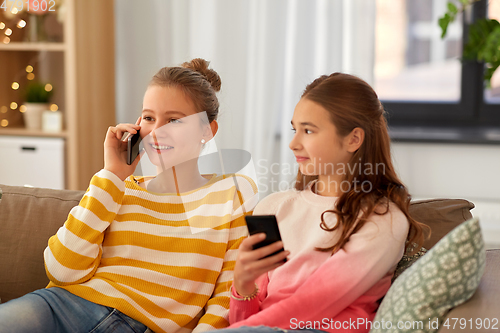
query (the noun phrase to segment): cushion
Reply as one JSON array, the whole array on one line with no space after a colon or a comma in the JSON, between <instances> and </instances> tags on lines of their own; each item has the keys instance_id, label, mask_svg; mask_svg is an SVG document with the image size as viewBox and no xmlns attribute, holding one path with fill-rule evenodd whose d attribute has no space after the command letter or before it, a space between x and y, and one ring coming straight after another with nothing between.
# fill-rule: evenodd
<instances>
[{"instance_id":1,"label":"cushion","mask_svg":"<svg viewBox=\"0 0 500 333\"><path fill-rule=\"evenodd\" d=\"M470 209L474 208L474 204L466 200L460 199L431 199L411 202L410 207L410 214L418 221L428 225L431 229L431 233L430 238L425 241L422 248L418 252L413 255L409 254L410 250L405 253L399 263L392 279L392 282L408 268L419 258L424 255L427 251L426 247L430 248L445 235L455 227L472 217Z\"/></svg>"},{"instance_id":2,"label":"cushion","mask_svg":"<svg viewBox=\"0 0 500 333\"><path fill-rule=\"evenodd\" d=\"M414 219L427 225L431 228L431 237L424 242L423 247L429 250L445 235L454 228L463 222L472 218L470 211L474 206L474 204L466 200L460 199L433 199L429 200L425 200L412 202L410 205L410 214Z\"/></svg>"},{"instance_id":3,"label":"cushion","mask_svg":"<svg viewBox=\"0 0 500 333\"><path fill-rule=\"evenodd\" d=\"M437 332L446 313L452 308L468 300L474 293L480 282L485 266L485 247L480 228L478 219L474 218L463 223L454 229L442 239L429 251L402 274L392 285L381 304L373 321L373 327L370 333L383 332Z\"/></svg>"},{"instance_id":4,"label":"cushion","mask_svg":"<svg viewBox=\"0 0 500 333\"><path fill-rule=\"evenodd\" d=\"M0 298L2 302L21 296L29 292L45 287L48 283L44 267L43 252L48 243L48 239L57 232L58 228L63 225L71 208L77 205L85 192L79 191L59 190L0 185L3 193L0 203Z\"/></svg>"}]
</instances>

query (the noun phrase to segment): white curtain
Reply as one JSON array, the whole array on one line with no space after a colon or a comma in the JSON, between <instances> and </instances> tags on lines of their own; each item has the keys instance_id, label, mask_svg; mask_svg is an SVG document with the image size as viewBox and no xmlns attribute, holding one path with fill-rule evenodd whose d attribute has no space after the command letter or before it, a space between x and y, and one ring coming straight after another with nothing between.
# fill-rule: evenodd
<instances>
[{"instance_id":1,"label":"white curtain","mask_svg":"<svg viewBox=\"0 0 500 333\"><path fill-rule=\"evenodd\" d=\"M140 113L144 91L151 76L161 67L176 65L196 57L206 58L222 78L222 88L219 98L221 105L219 120L220 130L215 139L219 148L237 148L249 151L254 161L262 197L272 192L288 188L296 173L294 157L288 146L293 134L290 123L295 105L306 85L320 75L339 71L354 74L372 83L373 77L375 15L375 1L371 0L144 0L140 2L129 0L115 0L116 40L116 82L117 118L119 122L131 122L136 120Z\"/></svg>"}]
</instances>

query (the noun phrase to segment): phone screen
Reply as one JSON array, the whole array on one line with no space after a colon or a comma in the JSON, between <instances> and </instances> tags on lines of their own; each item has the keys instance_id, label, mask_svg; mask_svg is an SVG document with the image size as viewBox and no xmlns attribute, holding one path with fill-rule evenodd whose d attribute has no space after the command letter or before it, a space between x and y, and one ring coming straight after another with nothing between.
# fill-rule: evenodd
<instances>
[{"instance_id":1,"label":"phone screen","mask_svg":"<svg viewBox=\"0 0 500 333\"><path fill-rule=\"evenodd\" d=\"M141 141L142 140L140 136L139 131L136 132L138 133L129 136L127 140L127 165L131 165L135 159L139 154L139 145Z\"/></svg>"},{"instance_id":2,"label":"phone screen","mask_svg":"<svg viewBox=\"0 0 500 333\"><path fill-rule=\"evenodd\" d=\"M266 233L266 239L258 243L253 246L254 249L269 245L277 241L281 241L281 237L278 226L276 218L274 215L250 215L245 217L246 222L250 235L261 233ZM267 257L274 255L284 250L283 248L265 257Z\"/></svg>"}]
</instances>

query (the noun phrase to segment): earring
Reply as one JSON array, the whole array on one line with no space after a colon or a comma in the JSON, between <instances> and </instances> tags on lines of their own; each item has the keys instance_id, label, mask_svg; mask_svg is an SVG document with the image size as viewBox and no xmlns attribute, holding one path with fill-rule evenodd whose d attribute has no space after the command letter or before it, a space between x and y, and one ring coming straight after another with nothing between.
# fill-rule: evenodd
<instances>
[{"instance_id":1,"label":"earring","mask_svg":"<svg viewBox=\"0 0 500 333\"><path fill-rule=\"evenodd\" d=\"M203 144L205 144L206 140L205 142L205 139L202 139L201 142Z\"/></svg>"}]
</instances>

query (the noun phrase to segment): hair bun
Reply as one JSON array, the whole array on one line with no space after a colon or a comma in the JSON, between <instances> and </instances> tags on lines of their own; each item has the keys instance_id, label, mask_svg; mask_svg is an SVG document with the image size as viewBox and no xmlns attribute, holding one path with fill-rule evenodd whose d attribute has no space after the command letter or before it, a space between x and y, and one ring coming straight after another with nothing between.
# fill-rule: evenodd
<instances>
[{"instance_id":1,"label":"hair bun","mask_svg":"<svg viewBox=\"0 0 500 333\"><path fill-rule=\"evenodd\" d=\"M201 74L205 77L212 87L216 92L220 91L221 85L221 80L219 74L214 70L209 68L209 62L201 58L196 58L188 62L184 62L181 67L188 68Z\"/></svg>"}]
</instances>

